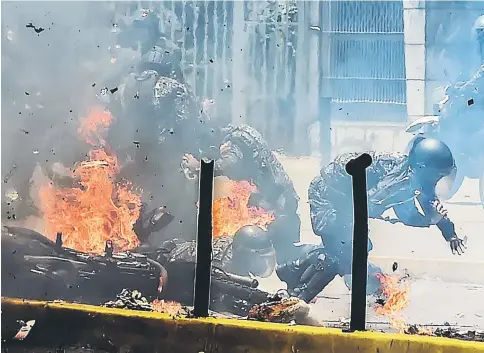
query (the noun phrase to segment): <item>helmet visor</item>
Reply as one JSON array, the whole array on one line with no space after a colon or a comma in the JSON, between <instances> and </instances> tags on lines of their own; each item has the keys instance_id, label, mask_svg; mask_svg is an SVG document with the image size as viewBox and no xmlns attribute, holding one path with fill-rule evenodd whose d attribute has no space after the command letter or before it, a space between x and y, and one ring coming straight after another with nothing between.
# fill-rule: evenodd
<instances>
[{"instance_id":1,"label":"helmet visor","mask_svg":"<svg viewBox=\"0 0 484 353\"><path fill-rule=\"evenodd\" d=\"M435 188L435 195L440 199L447 199L450 195L450 194L455 182L457 171L456 167L454 167L449 174L442 177L437 181Z\"/></svg>"}]
</instances>

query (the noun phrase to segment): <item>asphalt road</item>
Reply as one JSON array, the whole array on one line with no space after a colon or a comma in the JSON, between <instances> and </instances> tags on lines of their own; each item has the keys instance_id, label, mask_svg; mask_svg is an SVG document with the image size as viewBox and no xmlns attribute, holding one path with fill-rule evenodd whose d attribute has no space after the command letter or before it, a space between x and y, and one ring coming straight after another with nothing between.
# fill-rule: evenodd
<instances>
[{"instance_id":1,"label":"asphalt road","mask_svg":"<svg viewBox=\"0 0 484 353\"><path fill-rule=\"evenodd\" d=\"M406 269L411 277L411 282L408 306L401 312L402 316L410 323L424 325L443 325L447 322L458 327L472 326L484 329L484 237L481 233L484 225L484 209L479 202L477 181L467 180L456 196L446 203L451 218L456 225L460 235L468 238L466 253L460 256L452 255L447 243L443 239L436 227L421 229L375 220L370 220L370 232L375 247L370 256L372 261L389 271L394 261L398 263L401 270ZM314 157L298 158L290 158L280 157L284 167L293 180L297 191L301 199L299 209L302 222L301 236L302 242L315 243L320 241L312 232L309 220L309 208L307 204L307 188L311 180L319 172L319 161ZM341 325L340 318L349 318L350 298L349 293L341 278L337 278L320 294L316 303L312 305L312 316L328 325ZM388 319L376 315L373 307L374 298L368 297L368 321L374 328L389 329ZM262 287L273 290L285 286L275 276L261 280Z\"/></svg>"}]
</instances>

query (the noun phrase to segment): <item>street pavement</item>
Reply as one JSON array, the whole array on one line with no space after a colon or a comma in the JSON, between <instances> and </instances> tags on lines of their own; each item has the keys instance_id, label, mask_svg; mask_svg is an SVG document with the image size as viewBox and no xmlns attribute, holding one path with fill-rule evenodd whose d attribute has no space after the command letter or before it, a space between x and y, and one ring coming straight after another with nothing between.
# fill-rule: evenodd
<instances>
[{"instance_id":1,"label":"street pavement","mask_svg":"<svg viewBox=\"0 0 484 353\"><path fill-rule=\"evenodd\" d=\"M460 236L467 236L468 250L461 256L453 255L436 227L424 228L414 228L377 220L370 220L370 231L374 249L370 255L370 260L379 265L386 271L390 271L393 263L397 261L399 270L405 270L409 273L411 282L408 305L402 312L403 317L410 323L424 325L442 325L446 322L459 327L476 327L484 329L484 238L481 234L484 226L484 210L479 201L477 180L466 180L459 192L445 204ZM310 182L319 171L319 159L312 157L293 158L279 157L292 180L300 197L299 212L302 220L301 239L303 243L318 243L320 239L313 234L309 219L309 207L307 203L307 189ZM319 295L316 303L312 305L312 315L326 325L341 325L341 318L349 318L350 294L341 278L337 278ZM376 315L373 307L374 298L368 297L368 309L367 320L373 328L388 330L388 319ZM262 288L273 290L286 287L276 276L260 280Z\"/></svg>"}]
</instances>

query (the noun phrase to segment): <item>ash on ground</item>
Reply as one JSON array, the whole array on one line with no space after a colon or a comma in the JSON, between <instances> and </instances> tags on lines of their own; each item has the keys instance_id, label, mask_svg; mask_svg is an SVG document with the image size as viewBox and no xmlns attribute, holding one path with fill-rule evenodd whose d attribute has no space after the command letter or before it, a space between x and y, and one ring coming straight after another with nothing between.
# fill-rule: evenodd
<instances>
[{"instance_id":1,"label":"ash on ground","mask_svg":"<svg viewBox=\"0 0 484 353\"><path fill-rule=\"evenodd\" d=\"M406 334L415 335L425 335L430 336L450 338L468 341L484 342L484 331L470 330L462 330L450 327L440 328L433 330L427 328L423 328L416 325L410 325L405 331Z\"/></svg>"}]
</instances>

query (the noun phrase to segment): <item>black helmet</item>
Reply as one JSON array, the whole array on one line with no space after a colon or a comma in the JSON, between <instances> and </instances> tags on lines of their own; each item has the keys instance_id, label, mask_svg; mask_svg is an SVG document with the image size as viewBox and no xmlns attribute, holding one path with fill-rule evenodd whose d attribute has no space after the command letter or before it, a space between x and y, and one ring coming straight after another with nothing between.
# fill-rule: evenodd
<instances>
[{"instance_id":1,"label":"black helmet","mask_svg":"<svg viewBox=\"0 0 484 353\"><path fill-rule=\"evenodd\" d=\"M273 271L276 264L275 251L268 233L258 226L249 225L241 228L234 235L232 246L232 254L233 258L232 265L232 271L238 274L246 275L249 273L261 277L268 277Z\"/></svg>"},{"instance_id":2,"label":"black helmet","mask_svg":"<svg viewBox=\"0 0 484 353\"><path fill-rule=\"evenodd\" d=\"M455 179L456 171L456 167L454 158L450 149L444 142L434 138L419 137L415 141L409 152L409 162L410 168L414 171L419 183L422 187L424 191L443 195L449 192ZM436 186L439 182L439 187Z\"/></svg>"}]
</instances>

